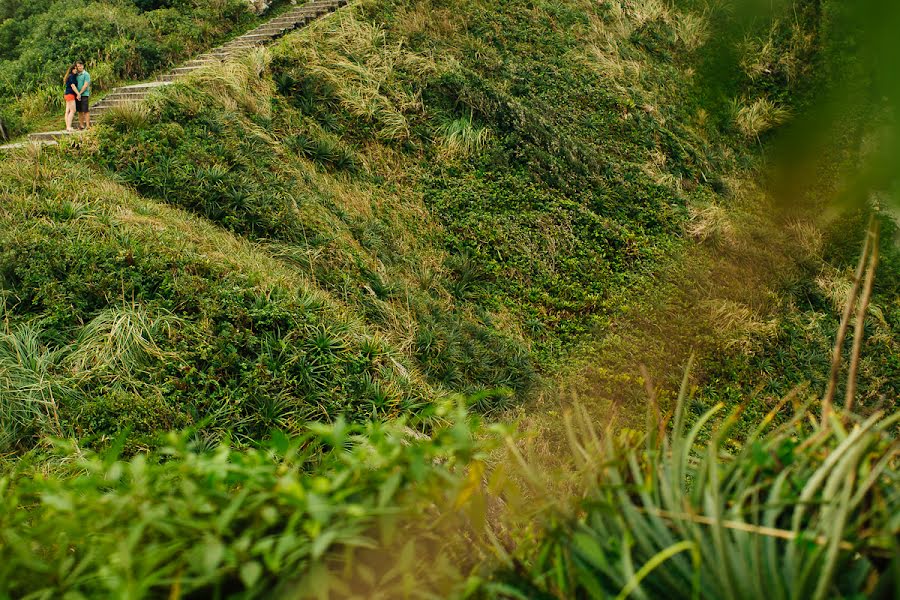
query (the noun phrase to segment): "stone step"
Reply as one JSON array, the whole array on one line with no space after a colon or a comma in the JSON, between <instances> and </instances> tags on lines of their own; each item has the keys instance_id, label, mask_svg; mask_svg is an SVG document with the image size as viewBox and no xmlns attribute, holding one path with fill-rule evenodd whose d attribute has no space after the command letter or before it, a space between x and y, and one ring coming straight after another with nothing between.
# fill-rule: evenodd
<instances>
[{"instance_id":1,"label":"stone step","mask_svg":"<svg viewBox=\"0 0 900 600\"><path fill-rule=\"evenodd\" d=\"M90 107L92 112L96 110L103 110L115 106L139 104L143 102L145 98L134 98L132 99L119 99L107 100L105 99L101 102L99 102L95 105Z\"/></svg>"},{"instance_id":2,"label":"stone step","mask_svg":"<svg viewBox=\"0 0 900 600\"><path fill-rule=\"evenodd\" d=\"M312 16L313 12L304 12L304 13L292 16L288 18L278 19L274 20L259 27L257 30L268 27L290 26L303 21L307 20Z\"/></svg>"},{"instance_id":3,"label":"stone step","mask_svg":"<svg viewBox=\"0 0 900 600\"><path fill-rule=\"evenodd\" d=\"M59 143L55 140L43 140L41 141L35 141L21 142L3 145L0 145L0 151L9 151L37 146L55 146Z\"/></svg>"},{"instance_id":4,"label":"stone step","mask_svg":"<svg viewBox=\"0 0 900 600\"><path fill-rule=\"evenodd\" d=\"M114 90L115 91L125 91L146 90L150 90L167 85L167 83L159 81L152 81L152 82L123 86Z\"/></svg>"},{"instance_id":5,"label":"stone step","mask_svg":"<svg viewBox=\"0 0 900 600\"><path fill-rule=\"evenodd\" d=\"M264 39L271 39L275 37L280 33L280 31L277 33L258 33L248 34L240 37L235 41L258 41Z\"/></svg>"},{"instance_id":6,"label":"stone step","mask_svg":"<svg viewBox=\"0 0 900 600\"><path fill-rule=\"evenodd\" d=\"M254 30L248 33L252 35L275 33L282 32L297 27L302 21L291 20L291 22L280 24L269 25Z\"/></svg>"},{"instance_id":7,"label":"stone step","mask_svg":"<svg viewBox=\"0 0 900 600\"><path fill-rule=\"evenodd\" d=\"M127 99L105 99L90 107L91 111L101 110L112 106L116 106L126 104L142 103L146 98L129 98Z\"/></svg>"},{"instance_id":8,"label":"stone step","mask_svg":"<svg viewBox=\"0 0 900 600\"><path fill-rule=\"evenodd\" d=\"M255 45L259 40L255 38L237 38L225 44L220 47L222 50L226 50L230 48L239 47L244 47L250 45Z\"/></svg>"},{"instance_id":9,"label":"stone step","mask_svg":"<svg viewBox=\"0 0 900 600\"><path fill-rule=\"evenodd\" d=\"M311 9L305 9L294 12L266 23L258 27L259 28L270 26L275 26L294 23L301 20L310 18L316 11L315 7Z\"/></svg>"}]
</instances>

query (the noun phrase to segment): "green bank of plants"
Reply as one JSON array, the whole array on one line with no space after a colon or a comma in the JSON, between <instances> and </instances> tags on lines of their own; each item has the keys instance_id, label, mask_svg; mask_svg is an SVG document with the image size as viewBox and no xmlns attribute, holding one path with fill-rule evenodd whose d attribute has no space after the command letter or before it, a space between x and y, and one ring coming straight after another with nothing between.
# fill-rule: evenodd
<instances>
[{"instance_id":1,"label":"green bank of plants","mask_svg":"<svg viewBox=\"0 0 900 600\"><path fill-rule=\"evenodd\" d=\"M429 437L415 431L415 422L312 424L296 438L276 433L255 448L241 450L188 433L167 435L159 452L122 458L123 436L104 453L83 451L64 441L4 466L0 520L0 593L12 597L196 597L389 598L393 597L526 598L758 598L892 598L900 568L897 561L898 455L895 434L899 416L878 411L867 418L839 410L819 424L806 402L780 427L773 420L798 398L789 395L744 437L733 437L739 410L717 420L721 404L690 424L686 380L670 423L650 418L646 432L598 430L585 413L568 419L570 446L563 480L518 453L518 437L496 429L484 430L451 403L438 406ZM498 444L506 436L510 460L498 460Z\"/></svg>"},{"instance_id":2,"label":"green bank of plants","mask_svg":"<svg viewBox=\"0 0 900 600\"><path fill-rule=\"evenodd\" d=\"M531 397L542 374L553 373L580 342L600 333L616 344L613 315L642 311L640 286L653 286L661 269L678 267L689 236L737 257L734 215L747 219L738 180L782 116L796 86L792 61L806 61L807 40L785 21L765 30L772 44L748 41L742 69L709 110L692 62L709 37L702 12L661 2L368 0L241 61L203 71L154 95L144 107L115 110L94 133L58 149L11 154L0 165L0 473L0 580L8 596L293 597L309 592L372 598L434 593L460 577L450 566L475 546L442 548L448 537L467 544L501 519L512 493L501 477L490 478L487 434L441 408L453 393L467 394L472 410L495 416ZM533 520L544 526L532 539L493 538L494 548L518 546L506 571L464 580L460 594L508 597L675 594L739 597L748 589L787 597L877 591L896 581L882 555L895 549L881 535L897 529L895 417L842 415L820 428L782 405L769 417L754 393L760 377L775 395L783 373L817 382L846 281L847 252L829 255L824 243L788 271L801 282L775 303L797 320L758 320L753 302L737 289L709 313L723 325L703 349L727 349L704 362L698 403L681 398L671 438L654 429L643 449L628 436L599 444L591 431L571 444L582 473L591 474L574 509L543 512ZM864 410L895 388L896 353L862 367ZM895 276L873 296L883 318L871 330L880 349L896 348ZM719 399L750 417L704 429ZM613 396L631 375L616 372L593 391ZM448 536L438 515L462 513L463 535Z\"/></svg>"},{"instance_id":3,"label":"green bank of plants","mask_svg":"<svg viewBox=\"0 0 900 600\"><path fill-rule=\"evenodd\" d=\"M219 413L222 430L250 419L240 435L251 439L268 426L254 424L259 404L275 404L276 421L296 423L315 416L411 411L436 390L482 393L480 409L493 412L527 396L539 371L618 306L617 288L638 283L666 253L677 248L685 198L634 164L645 156L643 136L657 131L666 147L676 148L672 132L653 119L621 117L617 95L602 90L602 75L581 61L564 77L562 68L582 41L524 18L529 8L512 2L503 13L473 6L472 16L480 31L501 23L506 34L494 40L495 66L485 65L474 51L480 37L466 32L445 7L403 2L370 5L314 25L269 53L263 51L161 90L144 109L115 111L96 134L77 146L4 164L9 207L4 232L3 285L12 326L35 321L47 349L65 348L99 312L115 306L134 304L150 315L171 315L181 321L156 343L172 356L113 383L84 377L80 392L99 406L121 406L129 393L163 409L162 421L185 425ZM191 213L240 238L242 249L228 267L210 246L232 238L180 224ZM92 423L79 401L63 420L63 428L102 439L114 436L109 420ZM699 154L691 142L673 170L695 174ZM383 341L388 355L373 360L357 342L366 337ZM560 16L589 37L585 14L573 5ZM529 73L515 94L503 88L520 63ZM524 52L520 37L534 33L544 59ZM273 267L291 282L267 282L264 271ZM126 185L137 204L116 205L125 190L113 181ZM352 408L359 394L376 399L360 412ZM90 181L71 198L65 181ZM149 434L154 428L141 416L133 431ZM584 161L602 157L609 168L596 171ZM550 104L551 88L572 101ZM415 32L424 14L428 37ZM156 205L179 208L156 215ZM620 140L606 149L599 140Z\"/></svg>"},{"instance_id":4,"label":"green bank of plants","mask_svg":"<svg viewBox=\"0 0 900 600\"><path fill-rule=\"evenodd\" d=\"M748 160L737 126L703 118L701 86L692 87L689 62L704 38L696 14L648 1L639 5L505 2L500 10L479 1L466 6L465 21L442 2L367 2L288 37L283 44L181 81L155 94L145 107L115 110L93 136L56 151L14 155L0 169L6 201L1 229L0 282L6 299L8 331L36 331L38 353L67 353L97 316L131 306L151 319L172 319L173 326L156 328L158 356L139 368L102 375L62 361L53 375L74 385L74 400L59 405L61 431L105 443L129 425L137 448L146 448L156 428L204 423L216 436L231 429L240 440L253 440L274 425L294 430L308 419L392 417L415 411L447 393L479 394L479 410L501 412L532 394L541 373L552 372L581 341L606 329L617 312L634 308L630 291L651 283L657 270L675 266L697 214L717 206L743 210L724 177ZM764 361L725 370L749 378L767 368ZM16 444L26 448L36 438L26 434ZM897 328L889 311L886 332Z\"/></svg>"}]
</instances>

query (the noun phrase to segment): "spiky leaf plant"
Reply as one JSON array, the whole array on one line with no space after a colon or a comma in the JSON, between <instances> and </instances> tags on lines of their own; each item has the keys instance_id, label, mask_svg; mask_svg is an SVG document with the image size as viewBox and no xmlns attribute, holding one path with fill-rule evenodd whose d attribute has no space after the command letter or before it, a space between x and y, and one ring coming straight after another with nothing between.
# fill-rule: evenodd
<instances>
[{"instance_id":1,"label":"spiky leaf plant","mask_svg":"<svg viewBox=\"0 0 900 600\"><path fill-rule=\"evenodd\" d=\"M819 425L804 407L782 426L766 431L793 397L784 398L750 434L726 444L740 414L737 410L714 426L707 444L696 444L701 432L708 429L722 405L712 408L688 427L686 379L674 414L672 433L660 439L651 426L644 447L623 444L611 435L601 438L585 417L579 434L573 430L570 441L577 460L592 479L573 517L559 519L533 553L529 566L521 562L481 589L485 598L577 598L804 599L886 597L898 586L897 531L900 500L897 465L900 454L894 434L900 414L888 415L878 411L865 418L849 413L835 413Z\"/></svg>"}]
</instances>

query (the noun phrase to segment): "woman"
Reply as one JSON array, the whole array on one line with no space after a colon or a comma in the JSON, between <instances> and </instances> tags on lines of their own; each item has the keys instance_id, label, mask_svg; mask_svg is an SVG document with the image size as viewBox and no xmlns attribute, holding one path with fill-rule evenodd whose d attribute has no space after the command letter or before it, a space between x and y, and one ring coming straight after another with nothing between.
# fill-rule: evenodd
<instances>
[{"instance_id":1,"label":"woman","mask_svg":"<svg viewBox=\"0 0 900 600\"><path fill-rule=\"evenodd\" d=\"M77 85L77 69L75 65L72 65L64 78L64 97L66 104L65 122L66 126L66 131L74 131L72 126L76 111L76 99L80 98Z\"/></svg>"}]
</instances>

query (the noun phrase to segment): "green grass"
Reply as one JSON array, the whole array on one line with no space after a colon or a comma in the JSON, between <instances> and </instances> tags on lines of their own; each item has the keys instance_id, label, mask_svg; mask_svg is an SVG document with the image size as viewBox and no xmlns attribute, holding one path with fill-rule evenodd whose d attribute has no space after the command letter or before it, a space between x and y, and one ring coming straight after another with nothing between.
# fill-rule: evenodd
<instances>
[{"instance_id":1,"label":"green grass","mask_svg":"<svg viewBox=\"0 0 900 600\"><path fill-rule=\"evenodd\" d=\"M700 118L703 88L693 85L688 60L697 49L680 23L698 29L698 16L650 3L633 12L611 5L505 3L501 12L475 2L463 18L440 3L399 1L365 4L290 35L284 43L177 82L153 95L140 111L119 111L83 141L45 154L13 156L0 173L8 202L0 232L4 247L0 269L11 324L34 326L47 349L65 348L104 310L131 305L147 314L172 316L178 324L153 339L166 358L112 382L96 377L79 380L79 392L88 397L151 395L168 423L204 423L217 435L234 427L240 440L251 440L276 422L295 428L311 418L398 416L448 393L482 394L479 409L494 413L530 398L544 373L554 373L582 343L594 338L630 306L631 290L650 287L659 269L681 254L703 218L718 244L734 233L710 224L708 206L718 203L740 212L722 178L735 178L752 158L739 131ZM117 432L83 422L78 401L61 408L64 431L106 441ZM724 338L769 322L729 299L710 314L737 314ZM766 369L757 362L743 371L722 362L728 377L743 379ZM372 340L382 340L383 354L368 355L361 350ZM90 181L71 194L66 181Z\"/></svg>"},{"instance_id":2,"label":"green grass","mask_svg":"<svg viewBox=\"0 0 900 600\"><path fill-rule=\"evenodd\" d=\"M250 598L309 597L311 588L318 594L346 594L356 584L332 569L335 552L347 559L403 534L400 521L425 509L457 488L456 470L482 455L484 446L471 441L468 416L449 405L439 408L443 423L426 439L402 423L361 425L310 423L303 434L290 438L278 433L252 450L241 450L188 433L167 435L159 452L126 458L117 455L124 440L120 437L108 451L98 454L61 442L46 453L32 453L6 468L0 480L0 595L7 597L50 597L62 594L124 598L223 596ZM400 578L383 582L399 592L403 583Z\"/></svg>"}]
</instances>

